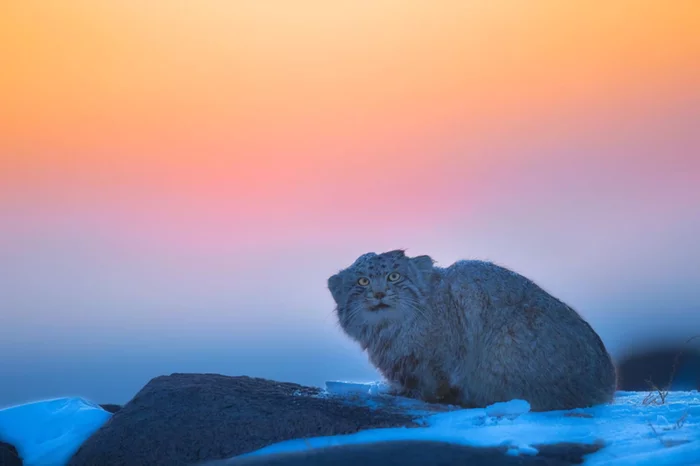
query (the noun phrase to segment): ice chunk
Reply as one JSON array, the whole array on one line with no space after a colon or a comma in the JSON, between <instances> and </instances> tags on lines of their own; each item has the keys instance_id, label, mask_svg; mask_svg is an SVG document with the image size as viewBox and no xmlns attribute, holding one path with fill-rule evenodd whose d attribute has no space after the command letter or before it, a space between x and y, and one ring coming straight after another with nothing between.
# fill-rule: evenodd
<instances>
[{"instance_id":1,"label":"ice chunk","mask_svg":"<svg viewBox=\"0 0 700 466\"><path fill-rule=\"evenodd\" d=\"M536 448L530 445L522 445L518 448L522 454L534 456L538 454L539 450Z\"/></svg>"},{"instance_id":2,"label":"ice chunk","mask_svg":"<svg viewBox=\"0 0 700 466\"><path fill-rule=\"evenodd\" d=\"M381 382L361 383L337 381L327 381L325 384L327 392L334 395L376 395L388 392L388 384Z\"/></svg>"},{"instance_id":3,"label":"ice chunk","mask_svg":"<svg viewBox=\"0 0 700 466\"><path fill-rule=\"evenodd\" d=\"M530 410L530 404L524 400L515 399L510 401L496 403L486 407L485 410L486 415L492 417L516 417L522 414L528 413Z\"/></svg>"},{"instance_id":4,"label":"ice chunk","mask_svg":"<svg viewBox=\"0 0 700 466\"><path fill-rule=\"evenodd\" d=\"M326 387L326 392L337 395L360 394L369 394L370 384L360 383L356 383L337 381L328 381L325 383Z\"/></svg>"},{"instance_id":5,"label":"ice chunk","mask_svg":"<svg viewBox=\"0 0 700 466\"><path fill-rule=\"evenodd\" d=\"M388 393L390 388L388 384L383 382L377 382L370 384L369 393L369 394L373 396L374 396L386 393Z\"/></svg>"},{"instance_id":6,"label":"ice chunk","mask_svg":"<svg viewBox=\"0 0 700 466\"><path fill-rule=\"evenodd\" d=\"M99 406L80 398L60 398L29 403L11 407L0 410L0 439L15 446L25 465L50 465L59 466L67 463L83 442L112 416Z\"/></svg>"}]
</instances>

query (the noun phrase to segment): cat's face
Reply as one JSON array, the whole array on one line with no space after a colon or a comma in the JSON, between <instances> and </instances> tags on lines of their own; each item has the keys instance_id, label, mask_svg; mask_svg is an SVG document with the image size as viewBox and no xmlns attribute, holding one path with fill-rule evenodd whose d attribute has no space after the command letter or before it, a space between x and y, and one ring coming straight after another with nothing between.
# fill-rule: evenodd
<instances>
[{"instance_id":1,"label":"cat's face","mask_svg":"<svg viewBox=\"0 0 700 466\"><path fill-rule=\"evenodd\" d=\"M349 267L328 279L328 286L337 305L336 309L341 326L347 331L357 325L368 325L389 319L401 319L413 314L422 312L433 269L433 261L429 256L407 257L403 251L391 251L381 254L369 253L361 256Z\"/></svg>"}]
</instances>

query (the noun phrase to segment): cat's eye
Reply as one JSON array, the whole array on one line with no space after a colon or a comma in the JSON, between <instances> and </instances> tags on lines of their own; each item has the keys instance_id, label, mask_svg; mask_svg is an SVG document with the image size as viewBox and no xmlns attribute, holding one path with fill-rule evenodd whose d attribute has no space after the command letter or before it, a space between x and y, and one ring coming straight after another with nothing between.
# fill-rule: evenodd
<instances>
[{"instance_id":1,"label":"cat's eye","mask_svg":"<svg viewBox=\"0 0 700 466\"><path fill-rule=\"evenodd\" d=\"M387 277L389 281L396 281L402 276L397 272L392 272Z\"/></svg>"},{"instance_id":2,"label":"cat's eye","mask_svg":"<svg viewBox=\"0 0 700 466\"><path fill-rule=\"evenodd\" d=\"M370 281L369 279L365 277L360 277L362 278L359 278L357 283L362 286L366 286L369 285Z\"/></svg>"}]
</instances>

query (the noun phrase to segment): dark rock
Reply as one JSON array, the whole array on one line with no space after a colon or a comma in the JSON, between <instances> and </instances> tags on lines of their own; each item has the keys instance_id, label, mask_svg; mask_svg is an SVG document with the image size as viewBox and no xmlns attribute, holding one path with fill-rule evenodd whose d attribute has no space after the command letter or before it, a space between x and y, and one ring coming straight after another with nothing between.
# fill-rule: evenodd
<instances>
[{"instance_id":1,"label":"dark rock","mask_svg":"<svg viewBox=\"0 0 700 466\"><path fill-rule=\"evenodd\" d=\"M115 413L120 410L122 406L115 404L101 404L100 407L106 411L111 413Z\"/></svg>"},{"instance_id":2,"label":"dark rock","mask_svg":"<svg viewBox=\"0 0 700 466\"><path fill-rule=\"evenodd\" d=\"M227 458L253 451L276 442L298 438L354 433L363 429L404 426L416 426L411 416L387 409L373 410L365 406L353 405L341 399L317 397L321 390L295 384L245 377L229 377L213 374L173 374L153 379L128 403L116 413L80 447L69 463L73 466L92 465L108 466L113 465L184 465L211 460Z\"/></svg>"},{"instance_id":3,"label":"dark rock","mask_svg":"<svg viewBox=\"0 0 700 466\"><path fill-rule=\"evenodd\" d=\"M0 441L0 466L22 466L23 462L14 446L4 442Z\"/></svg>"},{"instance_id":4,"label":"dark rock","mask_svg":"<svg viewBox=\"0 0 700 466\"><path fill-rule=\"evenodd\" d=\"M700 389L700 351L692 348L684 348L680 346L673 348L652 348L631 353L620 359L618 363L618 389L628 391L645 391L654 390L654 386L661 389L680 390L689 390Z\"/></svg>"},{"instance_id":5,"label":"dark rock","mask_svg":"<svg viewBox=\"0 0 700 466\"><path fill-rule=\"evenodd\" d=\"M604 442L597 442L593 444L579 444L567 442L549 445L534 445L539 451L538 456L556 460L565 461L561 464L579 464L583 463L583 456L589 454L594 453L604 447Z\"/></svg>"},{"instance_id":6,"label":"dark rock","mask_svg":"<svg viewBox=\"0 0 700 466\"><path fill-rule=\"evenodd\" d=\"M565 466L583 463L583 455L597 451L602 446L596 445L563 444L544 446L538 446L539 454L532 456L523 455L517 456L506 455L506 447L479 448L432 441L394 441L370 444L348 445L296 452L246 457L207 463L201 466L377 466L449 466L458 465L481 466Z\"/></svg>"}]
</instances>

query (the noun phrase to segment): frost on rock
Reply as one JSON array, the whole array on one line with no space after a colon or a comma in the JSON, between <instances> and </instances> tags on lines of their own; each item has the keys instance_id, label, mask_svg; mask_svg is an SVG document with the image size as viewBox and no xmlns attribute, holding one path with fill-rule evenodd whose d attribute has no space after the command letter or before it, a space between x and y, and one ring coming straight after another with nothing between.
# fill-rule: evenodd
<instances>
[{"instance_id":1,"label":"frost on rock","mask_svg":"<svg viewBox=\"0 0 700 466\"><path fill-rule=\"evenodd\" d=\"M405 397L391 394L391 386L386 382L382 381L365 383L336 381L326 381L325 390L321 396L329 396L339 398L351 404L360 404L375 410L380 410L408 415L417 418L415 422L422 423L422 417L437 412L456 411L459 407L443 404L429 403L418 399Z\"/></svg>"},{"instance_id":2,"label":"frost on rock","mask_svg":"<svg viewBox=\"0 0 700 466\"><path fill-rule=\"evenodd\" d=\"M513 456L525 455L530 456L536 456L539 452L538 450L530 445L526 444L520 444L518 445L512 445L507 448L506 454Z\"/></svg>"},{"instance_id":3,"label":"frost on rock","mask_svg":"<svg viewBox=\"0 0 700 466\"><path fill-rule=\"evenodd\" d=\"M389 387L387 383L383 382L358 383L338 381L327 381L325 384L327 393L333 395L361 395L376 396L381 394L385 394L389 391Z\"/></svg>"}]
</instances>

